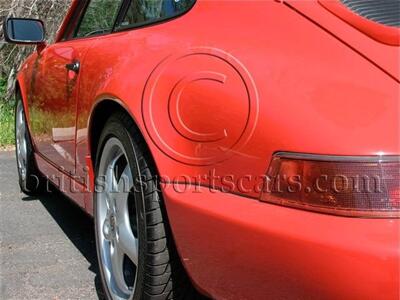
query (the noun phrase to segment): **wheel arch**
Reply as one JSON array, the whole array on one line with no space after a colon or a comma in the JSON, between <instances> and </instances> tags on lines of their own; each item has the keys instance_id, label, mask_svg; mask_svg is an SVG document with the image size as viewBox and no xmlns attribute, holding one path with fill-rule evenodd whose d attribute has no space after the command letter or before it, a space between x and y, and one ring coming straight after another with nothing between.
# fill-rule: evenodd
<instances>
[{"instance_id":1,"label":"wheel arch","mask_svg":"<svg viewBox=\"0 0 400 300\"><path fill-rule=\"evenodd\" d=\"M23 104L26 121L27 128L30 139L32 145L33 151L37 152L35 141L33 138L32 134L30 114L28 99L28 95L27 97L28 92L25 85L24 77L20 74L15 81L14 92L14 96L16 100L19 95L21 97L22 103ZM15 106L17 103L16 101Z\"/></svg>"},{"instance_id":2,"label":"wheel arch","mask_svg":"<svg viewBox=\"0 0 400 300\"><path fill-rule=\"evenodd\" d=\"M111 115L118 112L122 112L131 118L137 132L140 136L144 143L143 143L149 153L156 172L159 174L157 166L155 160L145 136L132 112L129 109L124 102L116 98L112 97L105 97L100 100L96 102L91 111L88 121L88 151L91 157L92 163L95 168L96 156L98 147L98 143L102 132L107 121Z\"/></svg>"},{"instance_id":3,"label":"wheel arch","mask_svg":"<svg viewBox=\"0 0 400 300\"><path fill-rule=\"evenodd\" d=\"M21 77L19 75L18 77L15 81L14 92L15 99L20 94L24 107L26 119L29 120L29 113L27 97L27 93L23 78L19 78ZM28 121L28 128L30 127L29 124L30 122Z\"/></svg>"}]
</instances>

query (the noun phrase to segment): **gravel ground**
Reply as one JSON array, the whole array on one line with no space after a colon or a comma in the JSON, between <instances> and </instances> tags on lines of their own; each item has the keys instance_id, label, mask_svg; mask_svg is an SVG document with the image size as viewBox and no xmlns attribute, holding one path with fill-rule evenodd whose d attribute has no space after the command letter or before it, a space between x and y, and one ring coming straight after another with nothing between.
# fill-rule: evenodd
<instances>
[{"instance_id":1,"label":"gravel ground","mask_svg":"<svg viewBox=\"0 0 400 300\"><path fill-rule=\"evenodd\" d=\"M71 202L63 196L56 192L38 197L29 197L21 193L18 186L15 156L13 151L1 151L0 157L0 299L102 299L96 254L92 219Z\"/></svg>"}]
</instances>

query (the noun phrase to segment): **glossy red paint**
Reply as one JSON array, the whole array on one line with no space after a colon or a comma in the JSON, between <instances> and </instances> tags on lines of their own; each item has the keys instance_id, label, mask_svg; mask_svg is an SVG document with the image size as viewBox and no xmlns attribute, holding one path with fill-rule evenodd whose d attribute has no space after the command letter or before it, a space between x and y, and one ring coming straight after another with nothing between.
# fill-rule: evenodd
<instances>
[{"instance_id":1,"label":"glossy red paint","mask_svg":"<svg viewBox=\"0 0 400 300\"><path fill-rule=\"evenodd\" d=\"M165 188L164 193L175 237L182 260L192 277L193 281L217 299L307 299L311 298L342 299L400 299L400 290L399 246L400 240L400 220L345 218L307 212L253 201L235 195L213 191L206 188L180 187L170 185ZM185 189L185 193L177 192Z\"/></svg>"},{"instance_id":2,"label":"glossy red paint","mask_svg":"<svg viewBox=\"0 0 400 300\"><path fill-rule=\"evenodd\" d=\"M94 131L102 126L93 116L104 103L116 103L130 114L145 139L161 176L182 181L184 177L198 178L198 183L218 189L227 187L220 177L228 175L242 179L241 185L229 186L228 193L202 191L196 194L191 192L177 193L165 188L163 192L174 235L183 261L190 275L199 288L213 297L227 299L306 296L368 298L383 296L388 299L399 299L399 220L351 219L295 210L259 202L261 177L266 174L273 153L280 151L329 155L400 155L399 48L380 43L339 19L315 1L199 1L190 11L174 19L149 26L110 34L67 41L61 39L78 1L74 2L54 44L31 56L23 66L18 76L18 84L29 112L28 119L40 170L48 176L64 175L71 182L78 183L80 193L65 193L92 214L93 207L88 176L93 169L87 157L93 157L97 145L89 143ZM66 70L64 64L80 61L79 75ZM170 108L171 98L178 106L172 117L178 130L172 130ZM212 174L215 180L211 183L204 174ZM178 88L183 79L187 82L184 88ZM201 157L200 163L192 157Z\"/></svg>"},{"instance_id":3,"label":"glossy red paint","mask_svg":"<svg viewBox=\"0 0 400 300\"><path fill-rule=\"evenodd\" d=\"M65 66L76 61L83 61L86 53L91 45L90 41L82 40L77 41L70 41L52 44L40 52L38 63L33 66L33 74L31 84L29 110L31 118L38 121L34 123L39 126L31 126L31 134L39 153L43 154L46 158L58 166L62 166L66 172L75 172L75 143L80 132L76 130L76 114L78 102L79 84L80 78L79 74L67 70Z\"/></svg>"},{"instance_id":4,"label":"glossy red paint","mask_svg":"<svg viewBox=\"0 0 400 300\"><path fill-rule=\"evenodd\" d=\"M313 22L323 30L329 33L337 39L355 51L361 56L368 60L379 68L386 72L398 82L400 81L399 58L399 47L390 45L377 41L353 26L338 17L315 0L307 1L298 1L286 0L285 4Z\"/></svg>"}]
</instances>

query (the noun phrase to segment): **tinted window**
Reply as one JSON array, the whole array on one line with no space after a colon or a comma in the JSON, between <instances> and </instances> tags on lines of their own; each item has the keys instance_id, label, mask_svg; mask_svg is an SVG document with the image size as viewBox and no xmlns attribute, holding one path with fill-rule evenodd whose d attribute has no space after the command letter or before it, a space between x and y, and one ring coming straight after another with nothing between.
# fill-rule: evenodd
<instances>
[{"instance_id":1,"label":"tinted window","mask_svg":"<svg viewBox=\"0 0 400 300\"><path fill-rule=\"evenodd\" d=\"M132 0L125 16L119 27L127 27L138 26L158 21L176 16L190 9L194 5L195 0Z\"/></svg>"},{"instance_id":2,"label":"tinted window","mask_svg":"<svg viewBox=\"0 0 400 300\"><path fill-rule=\"evenodd\" d=\"M119 11L119 9L123 0L91 0L88 5L81 21L78 29L75 34L75 37L85 37L100 34L111 32L112 29Z\"/></svg>"}]
</instances>

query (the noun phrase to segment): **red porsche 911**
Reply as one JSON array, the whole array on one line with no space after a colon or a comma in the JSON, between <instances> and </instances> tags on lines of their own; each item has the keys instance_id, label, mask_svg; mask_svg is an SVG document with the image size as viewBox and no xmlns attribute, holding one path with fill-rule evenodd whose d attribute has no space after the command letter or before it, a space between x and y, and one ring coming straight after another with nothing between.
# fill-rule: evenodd
<instances>
[{"instance_id":1,"label":"red porsche 911","mask_svg":"<svg viewBox=\"0 0 400 300\"><path fill-rule=\"evenodd\" d=\"M400 1L322 0L297 1L293 0L221 1L205 0L74 0L53 44L45 43L44 22L34 19L10 18L4 23L5 38L9 43L37 45L36 49L21 67L16 80L16 152L20 187L27 194L44 193L49 181L94 218L97 251L103 288L108 299L194 299L204 297L225 299L400 299Z\"/></svg>"}]
</instances>

